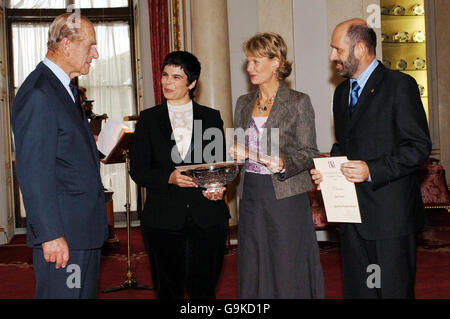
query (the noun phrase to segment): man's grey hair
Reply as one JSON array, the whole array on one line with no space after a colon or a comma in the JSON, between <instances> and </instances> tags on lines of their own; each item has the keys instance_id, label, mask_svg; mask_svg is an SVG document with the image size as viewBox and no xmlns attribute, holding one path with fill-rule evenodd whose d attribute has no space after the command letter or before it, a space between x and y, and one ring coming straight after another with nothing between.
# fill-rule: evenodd
<instances>
[{"instance_id":1,"label":"man's grey hair","mask_svg":"<svg viewBox=\"0 0 450 319\"><path fill-rule=\"evenodd\" d=\"M55 51L58 47L59 42L64 38L68 38L69 40L80 39L82 38L81 29L81 21L83 20L90 23L90 22L86 17L78 15L78 16L71 13L65 13L55 18L51 25L49 29L47 47L49 51Z\"/></svg>"}]
</instances>

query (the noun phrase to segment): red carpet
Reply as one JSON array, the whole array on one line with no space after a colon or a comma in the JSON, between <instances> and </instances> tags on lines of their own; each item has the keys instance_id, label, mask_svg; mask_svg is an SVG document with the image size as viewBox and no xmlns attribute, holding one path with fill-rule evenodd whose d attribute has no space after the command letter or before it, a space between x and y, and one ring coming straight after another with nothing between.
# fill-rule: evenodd
<instances>
[{"instance_id":1,"label":"red carpet","mask_svg":"<svg viewBox=\"0 0 450 319\"><path fill-rule=\"evenodd\" d=\"M450 214L443 210L428 211L429 223L418 237L417 262L416 295L417 299L441 298L450 299ZM25 239L23 235L14 237L11 243L0 247L0 299L20 299L33 297L34 279L31 250L25 246ZM104 294L101 290L120 285L126 280L126 229L115 229L121 244L119 248L103 251L99 285L98 299L155 299L155 292L143 290L126 290ZM333 299L342 299L342 281L339 248L338 243L320 242L322 267L324 271L326 298ZM145 252L139 228L132 228L132 268L138 284L152 286L148 258ZM236 299L237 280L236 276L237 262L236 250L233 246L225 257L223 272L217 290L217 299Z\"/></svg>"}]
</instances>

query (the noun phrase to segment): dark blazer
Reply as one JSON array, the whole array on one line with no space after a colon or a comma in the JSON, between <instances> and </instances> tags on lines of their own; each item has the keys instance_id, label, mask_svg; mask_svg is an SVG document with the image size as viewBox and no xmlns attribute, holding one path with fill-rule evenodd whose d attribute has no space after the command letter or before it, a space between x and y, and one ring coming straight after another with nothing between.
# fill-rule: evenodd
<instances>
[{"instance_id":1,"label":"dark blazer","mask_svg":"<svg viewBox=\"0 0 450 319\"><path fill-rule=\"evenodd\" d=\"M303 93L288 88L284 83L280 82L279 88L263 132L262 141L267 139L267 143L262 143L263 150L270 155L272 151L264 149L266 145L269 149L272 145L279 148L279 155L285 162L285 174L272 174L272 180L277 200L309 191L313 186L309 172L309 169L313 167L313 158L318 157L319 153L316 143L315 117L309 96ZM238 98L234 115L234 129L241 128L246 130L250 127L253 108L258 94L258 90ZM242 168L240 183L238 187L238 194L242 199L242 191L244 180L245 170ZM272 141L272 137L277 135L271 132L272 128L279 128L279 141Z\"/></svg>"},{"instance_id":2,"label":"dark blazer","mask_svg":"<svg viewBox=\"0 0 450 319\"><path fill-rule=\"evenodd\" d=\"M11 117L15 143L17 175L20 186L27 215L27 242L30 247L38 247L39 244L64 236L70 249L89 249L101 247L108 234L104 194L99 171L99 161L97 148L89 125L86 118L82 118L76 106L65 87L49 68L41 62L20 87L14 100Z\"/></svg>"},{"instance_id":3,"label":"dark blazer","mask_svg":"<svg viewBox=\"0 0 450 319\"><path fill-rule=\"evenodd\" d=\"M220 136L216 136L213 140L221 141L221 154L215 154L220 157L219 162L225 160L225 137L223 131L223 122L218 111L193 102L193 117L194 121L191 145L186 157L182 160L177 150L175 141L172 137L172 129L166 101L163 104L150 108L141 112L135 131L130 151L130 174L133 180L139 185L147 189L147 198L142 214L142 222L149 227L173 230L179 230L184 226L187 216L191 217L198 226L205 228L220 224L225 224L230 216L224 200L214 201L209 200L203 196L201 188L183 188L168 183L169 177L176 166L206 163L203 153L204 149L212 141L201 137L208 128L215 128L220 130Z\"/></svg>"},{"instance_id":4,"label":"dark blazer","mask_svg":"<svg viewBox=\"0 0 450 319\"><path fill-rule=\"evenodd\" d=\"M363 238L371 240L398 237L412 233L424 225L424 209L419 186L416 176L416 171L427 159L431 151L431 144L426 117L416 81L411 77L400 72L387 69L380 63L369 78L361 94L353 114L350 119L348 110L349 100L349 80L344 81L335 90L333 106L336 141L331 150L331 156L346 156L351 160L361 160L367 162L373 182L355 183L362 217L362 224L355 224ZM346 225L342 224L343 232Z\"/></svg>"}]
</instances>

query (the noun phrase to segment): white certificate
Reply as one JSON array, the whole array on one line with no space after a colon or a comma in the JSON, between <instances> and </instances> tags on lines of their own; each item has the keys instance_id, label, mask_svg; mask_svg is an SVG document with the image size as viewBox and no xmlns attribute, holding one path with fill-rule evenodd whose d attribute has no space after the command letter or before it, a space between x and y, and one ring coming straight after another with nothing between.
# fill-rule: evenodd
<instances>
[{"instance_id":1,"label":"white certificate","mask_svg":"<svg viewBox=\"0 0 450 319\"><path fill-rule=\"evenodd\" d=\"M354 183L350 182L345 178L340 169L341 165L349 160L345 157L328 157L326 158L314 158L315 168L320 171L323 177L323 180L320 186L328 222L332 222L361 223L361 218L356 191Z\"/></svg>"}]
</instances>

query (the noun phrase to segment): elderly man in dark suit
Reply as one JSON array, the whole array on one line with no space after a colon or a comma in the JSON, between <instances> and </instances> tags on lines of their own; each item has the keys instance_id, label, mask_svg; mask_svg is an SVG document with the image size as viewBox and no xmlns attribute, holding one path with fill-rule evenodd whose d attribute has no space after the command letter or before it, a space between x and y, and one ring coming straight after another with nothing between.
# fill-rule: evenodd
<instances>
[{"instance_id":1,"label":"elderly man in dark suit","mask_svg":"<svg viewBox=\"0 0 450 319\"><path fill-rule=\"evenodd\" d=\"M414 298L414 289L416 266L416 246L415 237L417 230L424 225L424 209L418 182L415 175L417 170L427 159L431 150L431 145L426 117L416 81L408 75L387 69L375 59L376 36L373 30L362 19L353 19L339 24L334 31L332 38L330 60L335 63L338 73L347 79L336 88L333 105L336 142L331 149L331 156L347 156L349 161L341 166L341 171L349 181L355 183L362 219L362 224L341 224L341 245L344 285L344 297L349 298ZM311 170L314 179L317 185L324 179L318 170ZM371 274L380 278L370 278Z\"/></svg>"},{"instance_id":2,"label":"elderly man in dark suit","mask_svg":"<svg viewBox=\"0 0 450 319\"><path fill-rule=\"evenodd\" d=\"M17 173L27 214L27 245L33 249L33 259L36 281L35 298L95 298L96 294L100 259L100 249L107 236L107 225L105 203L99 169L99 160L95 142L88 123L81 111L76 99L77 95L70 83L71 78L89 73L91 60L98 58L95 31L91 22L85 18L67 13L56 18L50 27L49 33L48 50L46 57L27 78L20 88L15 98L11 117L16 149Z\"/></svg>"}]
</instances>

